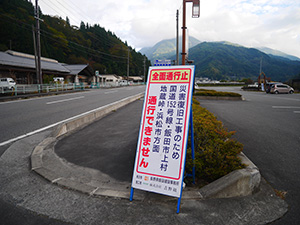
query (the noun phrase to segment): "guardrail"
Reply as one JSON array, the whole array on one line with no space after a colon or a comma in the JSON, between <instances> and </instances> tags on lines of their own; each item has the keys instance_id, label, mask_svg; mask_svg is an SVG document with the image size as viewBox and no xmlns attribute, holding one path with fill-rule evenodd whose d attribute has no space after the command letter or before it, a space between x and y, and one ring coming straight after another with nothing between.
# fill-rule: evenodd
<instances>
[{"instance_id":1,"label":"guardrail","mask_svg":"<svg viewBox=\"0 0 300 225\"><path fill-rule=\"evenodd\" d=\"M0 88L0 94L5 95L9 95L13 96L29 94L49 93L53 92L54 93L67 91L76 90L94 89L115 87L127 86L129 85L127 85L116 83L94 83L88 84L82 83L78 84L72 83L74 84L62 84L56 83L54 84L45 84L41 85L37 84L27 85L16 85L13 89L9 89L1 87ZM135 84L130 84L130 86L144 84L142 83L133 83Z\"/></svg>"}]
</instances>

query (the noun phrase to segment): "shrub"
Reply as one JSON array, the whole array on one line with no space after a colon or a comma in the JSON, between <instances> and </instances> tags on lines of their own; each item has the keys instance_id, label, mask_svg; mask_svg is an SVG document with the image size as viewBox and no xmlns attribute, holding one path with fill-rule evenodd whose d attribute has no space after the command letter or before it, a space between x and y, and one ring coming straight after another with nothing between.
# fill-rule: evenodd
<instances>
[{"instance_id":1,"label":"shrub","mask_svg":"<svg viewBox=\"0 0 300 225\"><path fill-rule=\"evenodd\" d=\"M198 185L206 184L215 180L237 169L240 169L244 167L240 159L237 155L239 153L243 150L243 145L230 137L236 132L230 132L223 126L222 122L218 121L214 115L204 108L200 106L199 102L193 99L193 115L194 135L195 157L196 179ZM191 156L191 149L189 146L187 150L186 167L186 173L192 174L193 162ZM189 180L185 181L189 184Z\"/></svg>"},{"instance_id":2,"label":"shrub","mask_svg":"<svg viewBox=\"0 0 300 225\"><path fill-rule=\"evenodd\" d=\"M237 93L231 92L221 92L213 90L202 89L198 89L194 94L194 96L214 96L231 97L241 97L241 95Z\"/></svg>"}]
</instances>

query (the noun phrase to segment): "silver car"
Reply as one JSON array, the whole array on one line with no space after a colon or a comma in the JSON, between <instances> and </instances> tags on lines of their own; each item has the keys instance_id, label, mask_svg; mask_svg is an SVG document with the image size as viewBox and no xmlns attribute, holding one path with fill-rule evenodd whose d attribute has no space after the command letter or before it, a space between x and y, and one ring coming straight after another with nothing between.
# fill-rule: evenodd
<instances>
[{"instance_id":1,"label":"silver car","mask_svg":"<svg viewBox=\"0 0 300 225\"><path fill-rule=\"evenodd\" d=\"M275 84L271 86L270 93L276 93L274 94L284 93L289 94L287 93L291 94L294 93L294 89L288 85L284 84Z\"/></svg>"}]
</instances>

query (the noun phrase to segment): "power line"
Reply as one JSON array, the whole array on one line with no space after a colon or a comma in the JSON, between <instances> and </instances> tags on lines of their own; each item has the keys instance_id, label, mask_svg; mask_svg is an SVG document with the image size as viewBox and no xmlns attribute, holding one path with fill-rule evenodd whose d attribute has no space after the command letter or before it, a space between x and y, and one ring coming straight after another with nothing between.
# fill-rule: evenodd
<instances>
[{"instance_id":1,"label":"power line","mask_svg":"<svg viewBox=\"0 0 300 225\"><path fill-rule=\"evenodd\" d=\"M65 4L72 8L73 8L73 10L77 11L78 14L78 11L80 15L86 18L84 19L86 19L88 18L84 16L87 16L85 14L81 14L82 12L80 9L79 11L80 7L75 6L72 1L70 2L73 3L69 5L66 1ZM91 21L93 20L89 17L88 21L89 20L91 20Z\"/></svg>"},{"instance_id":2,"label":"power line","mask_svg":"<svg viewBox=\"0 0 300 225\"><path fill-rule=\"evenodd\" d=\"M88 54L96 57L101 58L102 61L103 59L109 61L107 60L111 61L111 57L110 59L105 56L101 55L102 56L94 54L90 52L85 52L87 51L80 48L79 47L78 49L78 44L74 43L73 41L72 44L73 42L76 46L77 44L77 47L70 45L68 45L68 47L84 53L88 53ZM55 42L56 42L58 41L54 38L57 38L57 36L53 37L51 37L48 35L42 33L42 37L43 36L46 38L50 39ZM118 62L121 63L126 63L126 62L119 60L113 60ZM88 48L88 50L95 51L97 54L97 50L92 49ZM80 45L79 46L80 47L87 48L87 47Z\"/></svg>"},{"instance_id":3,"label":"power line","mask_svg":"<svg viewBox=\"0 0 300 225\"><path fill-rule=\"evenodd\" d=\"M123 59L128 57L123 56L119 56L106 53L96 50L90 48L79 44L77 43L64 38L53 34L44 30L42 30L44 33L49 34L56 38L58 38L62 40L66 41L80 47L84 48L88 50L96 51L97 53L112 57L118 58L122 58Z\"/></svg>"},{"instance_id":4,"label":"power line","mask_svg":"<svg viewBox=\"0 0 300 225\"><path fill-rule=\"evenodd\" d=\"M57 13L58 16L61 16L61 12L64 12L62 13L66 14L67 17L70 18L75 21L79 21L78 24L80 24L80 21L78 19L74 19L74 18L69 16L68 13L67 13L60 9L60 7L54 4L50 5L50 4L47 3L49 2L43 1L44 5L45 4ZM56 9L52 7L52 5L56 7ZM58 8L59 10L59 11L57 10Z\"/></svg>"},{"instance_id":5,"label":"power line","mask_svg":"<svg viewBox=\"0 0 300 225\"><path fill-rule=\"evenodd\" d=\"M58 43L57 38L69 42L67 43L71 43L79 47L81 47L87 50L93 51L96 52L101 55L112 57L120 59L127 59L127 56L122 56L114 55L107 53L96 50L79 44L75 42L69 40L56 35L46 31L42 29L40 29L43 36L44 37L49 38ZM29 25L29 24L12 17L4 14L2 14L2 15L11 19L15 21L15 22L20 23L28 27L27 29L26 27L24 28L31 31L31 25ZM50 35L54 38L52 38L48 35ZM71 47L73 46L69 45L67 46ZM98 58L99 56L99 55L97 56ZM21 24L17 24L19 25ZM95 56L97 55L93 55Z\"/></svg>"},{"instance_id":6,"label":"power line","mask_svg":"<svg viewBox=\"0 0 300 225\"><path fill-rule=\"evenodd\" d=\"M102 42L102 44L104 44L109 47L113 47L117 44L119 43L109 41L108 39L103 40L99 40L99 39L93 36L88 33L85 33L94 39ZM45 1L43 1L46 5L53 9L56 13L60 14L60 12L55 9ZM64 5L57 1L62 7L72 14L72 11L68 10ZM70 17L73 21L75 19L72 17ZM125 50L124 48L124 53L125 51L127 52L126 48ZM66 15L68 15L64 12L66 11L63 11ZM56 7L58 6L54 4ZM73 9L75 8L73 7L72 7ZM82 13L81 16L83 15ZM69 16L67 16L68 17L69 19ZM121 50L123 50L122 48ZM104 43L105 42L107 43Z\"/></svg>"}]
</instances>

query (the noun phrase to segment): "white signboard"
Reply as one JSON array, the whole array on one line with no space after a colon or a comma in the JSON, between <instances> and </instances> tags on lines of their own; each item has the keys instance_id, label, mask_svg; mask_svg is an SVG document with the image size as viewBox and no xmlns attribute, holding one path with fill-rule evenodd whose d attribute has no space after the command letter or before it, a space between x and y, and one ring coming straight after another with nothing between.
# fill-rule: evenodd
<instances>
[{"instance_id":1,"label":"white signboard","mask_svg":"<svg viewBox=\"0 0 300 225\"><path fill-rule=\"evenodd\" d=\"M143 190L158 193L175 197L180 197L183 177L188 133L189 119L190 115L194 73L194 66L174 66L172 67L150 67L149 71L141 122L132 183L132 187Z\"/></svg>"}]
</instances>

